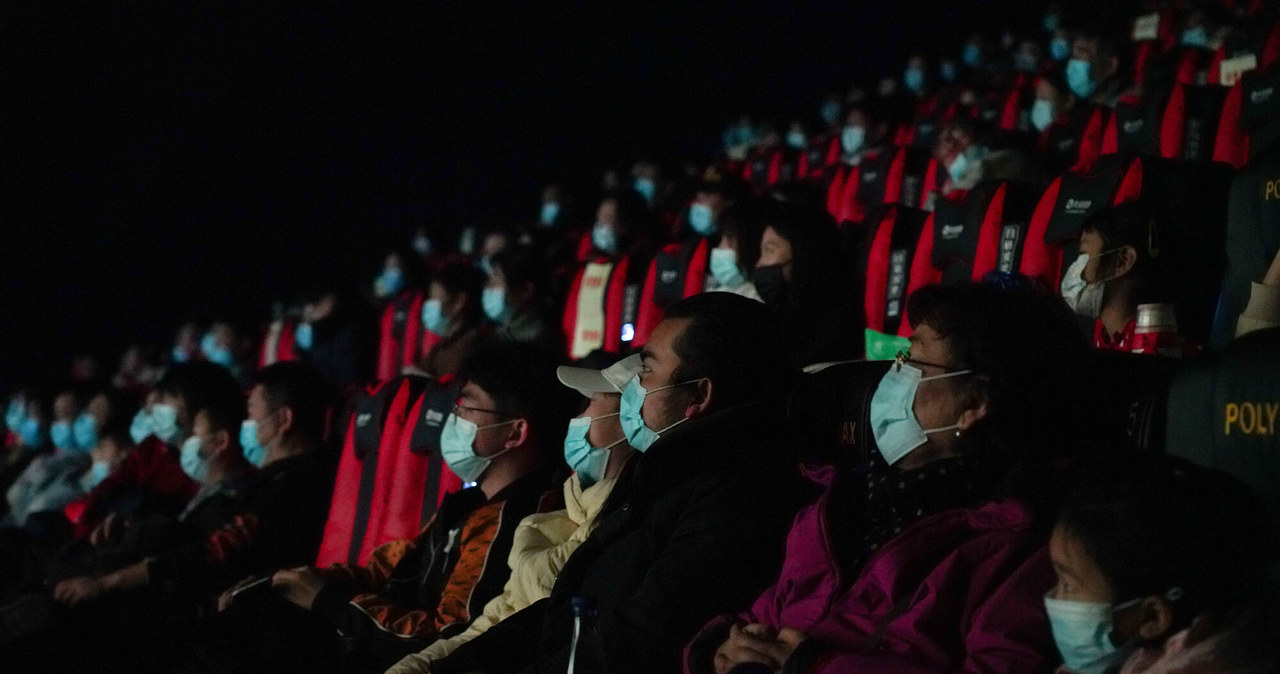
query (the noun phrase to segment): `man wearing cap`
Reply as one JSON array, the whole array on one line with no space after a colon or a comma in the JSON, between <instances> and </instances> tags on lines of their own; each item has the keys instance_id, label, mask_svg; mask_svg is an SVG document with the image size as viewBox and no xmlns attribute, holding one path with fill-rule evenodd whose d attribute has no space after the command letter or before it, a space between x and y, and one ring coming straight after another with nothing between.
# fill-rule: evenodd
<instances>
[{"instance_id":1,"label":"man wearing cap","mask_svg":"<svg viewBox=\"0 0 1280 674\"><path fill-rule=\"evenodd\" d=\"M565 459L574 472L564 483L565 510L530 515L519 524L508 563L512 572L502 594L487 604L482 615L465 631L451 638L439 639L421 652L406 657L387 674L425 674L431 671L432 664L483 633L491 627L536 601L547 597L563 564L593 531L596 518L613 488L618 475L635 452L626 441L619 418L620 397L625 385L640 371L640 355L629 356L603 369L592 367L616 358L598 350L578 363L581 367L561 366L558 371L559 382L581 394L588 401L585 410L570 422L564 445Z\"/></svg>"},{"instance_id":2,"label":"man wearing cap","mask_svg":"<svg viewBox=\"0 0 1280 674\"><path fill-rule=\"evenodd\" d=\"M410 653L417 652L441 636L461 632L502 589L509 576L508 559L518 525L526 516L562 507L554 489L562 430L571 410L572 396L555 382L556 354L529 345L501 342L476 350L463 363L460 374L467 382L441 433L441 453L450 470L472 486L445 496L436 515L414 539L387 542L374 550L365 566L335 565L326 569L303 567L275 572L266 595L243 599L231 592L224 596L213 645L202 644L199 649L206 671L331 671L339 658L344 671L382 671Z\"/></svg>"},{"instance_id":3,"label":"man wearing cap","mask_svg":"<svg viewBox=\"0 0 1280 674\"><path fill-rule=\"evenodd\" d=\"M730 293L704 293L673 304L644 347L640 370L622 389L619 421L629 444L640 453L625 465L591 535L564 565L549 596L512 616L431 666L434 674L449 672L565 671L574 629L571 599L582 596L594 603L609 672L678 672L680 649L706 620L720 610L730 610L766 586L779 567L785 535L798 507L811 496L799 474L794 446L782 410L790 376L774 317L764 304Z\"/></svg>"}]
</instances>

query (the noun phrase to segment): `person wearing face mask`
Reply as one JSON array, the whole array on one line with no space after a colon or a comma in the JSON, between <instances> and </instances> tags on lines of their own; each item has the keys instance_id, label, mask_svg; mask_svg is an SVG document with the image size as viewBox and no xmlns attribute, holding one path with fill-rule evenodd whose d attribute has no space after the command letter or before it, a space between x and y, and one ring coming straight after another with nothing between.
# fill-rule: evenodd
<instances>
[{"instance_id":1,"label":"person wearing face mask","mask_svg":"<svg viewBox=\"0 0 1280 674\"><path fill-rule=\"evenodd\" d=\"M1049 486L1057 483L1056 467L1079 447L1079 414L1086 383L1076 374L1089 354L1061 304L1028 288L1004 289L977 283L944 287L931 285L911 295L907 313L914 329L910 350L890 365L870 397L869 422L875 448L864 464L822 473L825 495L797 516L786 545L786 557L773 585L739 613L728 613L708 623L683 652L686 673L724 672L752 663L774 672L926 672L979 671L1009 673L1043 671L1057 661L1041 597L1053 573L1044 549L1054 504Z\"/></svg>"},{"instance_id":2,"label":"person wearing face mask","mask_svg":"<svg viewBox=\"0 0 1280 674\"><path fill-rule=\"evenodd\" d=\"M1157 225L1140 204L1131 203L1096 211L1085 220L1080 239L1080 255L1066 271L1060 289L1061 295L1089 329L1095 349L1128 351L1133 348L1138 304L1167 302L1169 298L1159 284L1159 233Z\"/></svg>"},{"instance_id":3,"label":"person wearing face mask","mask_svg":"<svg viewBox=\"0 0 1280 674\"><path fill-rule=\"evenodd\" d=\"M485 278L477 268L464 262L456 262L445 266L432 279L427 301L423 303L421 320L431 342L424 346L424 355L417 367L418 372L437 377L457 372L464 360L490 333L482 320L481 300Z\"/></svg>"},{"instance_id":4,"label":"person wearing face mask","mask_svg":"<svg viewBox=\"0 0 1280 674\"><path fill-rule=\"evenodd\" d=\"M717 218L724 208L741 199L746 197L746 186L734 177L714 167L709 167L703 174L694 199L686 214L686 222L695 239L714 239L719 233Z\"/></svg>"},{"instance_id":5,"label":"person wearing face mask","mask_svg":"<svg viewBox=\"0 0 1280 674\"><path fill-rule=\"evenodd\" d=\"M200 351L200 339L201 335L199 326L194 323L186 323L180 327L176 334L174 344L170 351L169 360L170 364L181 364L191 362L196 359Z\"/></svg>"},{"instance_id":6,"label":"person wearing face mask","mask_svg":"<svg viewBox=\"0 0 1280 674\"><path fill-rule=\"evenodd\" d=\"M780 405L792 373L776 355L782 347L775 320L761 303L728 293L703 293L671 305L642 351L641 369L623 388L619 410L622 431L637 452L624 469L597 519L596 530L576 551L561 570L549 597L511 616L432 665L432 673L483 671L565 670L573 626L569 600L576 595L594 597L609 671L674 671L678 666L678 648L710 616L753 595L774 571L782 534L804 494Z\"/></svg>"},{"instance_id":7,"label":"person wearing face mask","mask_svg":"<svg viewBox=\"0 0 1280 674\"><path fill-rule=\"evenodd\" d=\"M530 246L514 246L495 256L487 284L482 294L482 306L484 315L494 327L493 337L502 341L533 344L555 351L561 348L560 333L552 328L549 272L540 254Z\"/></svg>"},{"instance_id":8,"label":"person wearing face mask","mask_svg":"<svg viewBox=\"0 0 1280 674\"><path fill-rule=\"evenodd\" d=\"M1060 73L1050 73L1038 78L1035 88L1035 99L1029 115L1030 126L1039 136L1036 143L1037 153L1047 173L1054 175L1083 164L1091 163L1097 156L1091 156L1093 149L1085 137L1092 117L1100 110L1096 105L1078 102Z\"/></svg>"},{"instance_id":9,"label":"person wearing face mask","mask_svg":"<svg viewBox=\"0 0 1280 674\"><path fill-rule=\"evenodd\" d=\"M97 545L113 539L129 516L157 514L174 516L182 510L200 488L182 469L180 459L182 444L191 433L194 411L207 406L210 400L243 397L242 388L226 368L205 361L170 367L155 389L155 399L148 410L151 431L121 465L93 489L78 505L79 514L74 520L76 537Z\"/></svg>"},{"instance_id":10,"label":"person wearing face mask","mask_svg":"<svg viewBox=\"0 0 1280 674\"><path fill-rule=\"evenodd\" d=\"M1076 34L1072 42L1070 59L1065 67L1066 79L1070 89L1080 100L1113 109L1127 87L1120 67L1121 62L1117 43L1114 38L1100 33L1084 32Z\"/></svg>"},{"instance_id":11,"label":"person wearing face mask","mask_svg":"<svg viewBox=\"0 0 1280 674\"><path fill-rule=\"evenodd\" d=\"M194 415L192 433L183 443L180 460L183 471L200 486L197 493L176 516L151 516L132 520L118 538L98 547L80 546L63 550L46 571L47 577L62 587L64 592L89 591L106 584L105 574L137 563L145 557L170 551L182 545L199 541L227 523L237 514L255 471L244 458L237 439L245 413L243 395L210 401ZM95 450L94 472L104 471L108 474L124 461L118 443L120 434L116 431L108 436L114 438Z\"/></svg>"},{"instance_id":12,"label":"person wearing face mask","mask_svg":"<svg viewBox=\"0 0 1280 674\"><path fill-rule=\"evenodd\" d=\"M1026 183L1042 189L1044 181L1044 173L1037 159L1029 153L1013 145L1004 146L997 144L997 139L990 128L981 122L966 118L958 118L947 125L941 133L934 154L940 165L945 167L948 176L941 191L943 195L958 191L968 191L982 181L1004 180Z\"/></svg>"},{"instance_id":13,"label":"person wearing face mask","mask_svg":"<svg viewBox=\"0 0 1280 674\"><path fill-rule=\"evenodd\" d=\"M131 603L126 597L146 596L157 591L169 596L179 612L193 608L188 602L219 588L235 578L307 563L315 559L327 514L333 474L319 450L326 420L328 397L321 374L302 362L283 362L260 369L248 400L248 418L240 425L253 427L257 443L266 449L262 469L249 484L235 514L213 532L104 575L63 580L54 587L53 599L67 606L93 605L93 611L122 610ZM194 636L179 622L160 620L166 613L149 621L167 629L168 637L147 648L148 657L175 669ZM134 638L146 640L153 631L149 628L129 632ZM96 665L114 669L120 666L102 655ZM201 438L200 451L207 454L212 438ZM237 445L228 438L224 451ZM130 649L121 649L125 657L131 657ZM216 432L219 446L223 436Z\"/></svg>"},{"instance_id":14,"label":"person wearing face mask","mask_svg":"<svg viewBox=\"0 0 1280 674\"><path fill-rule=\"evenodd\" d=\"M446 496L436 515L413 540L393 541L374 549L366 566L337 565L324 569L287 567L272 574L270 601L240 602L224 595L221 613L209 632L203 652L217 652L218 658L206 658L207 671L240 671L270 662L306 663L339 651L340 640L344 646L343 667L348 671L380 671L436 640L446 626L462 627L480 615L485 604L500 593L510 574L506 561L519 523L531 514L556 507L552 470L561 452L561 433L573 402L567 390L555 384L555 355L528 345L496 343L471 355L459 374L467 382L441 434L441 452L450 470L470 486ZM333 661L319 664L327 672Z\"/></svg>"},{"instance_id":15,"label":"person wearing face mask","mask_svg":"<svg viewBox=\"0 0 1280 674\"><path fill-rule=\"evenodd\" d=\"M760 254L752 269L751 282L759 296L778 318L786 336L786 359L792 366L799 367L809 363L855 357L858 345L850 343L848 335L857 333L857 317L844 307L831 305L830 297L846 295L853 281L842 274L836 257L839 246L835 224L829 215L819 210L789 203L773 202L762 206L760 217L764 225L760 241Z\"/></svg>"},{"instance_id":16,"label":"person wearing face mask","mask_svg":"<svg viewBox=\"0 0 1280 674\"><path fill-rule=\"evenodd\" d=\"M1280 595L1268 569L1280 561L1273 541L1266 541L1276 530L1261 501L1245 484L1226 474L1163 455L1129 462L1138 465L1103 471L1071 495L1064 504L1048 545L1057 580L1043 601L1063 663L1057 674L1156 673L1172 674L1271 673L1280 663L1280 647L1275 638L1280 629L1275 603Z\"/></svg>"},{"instance_id":17,"label":"person wearing face mask","mask_svg":"<svg viewBox=\"0 0 1280 674\"><path fill-rule=\"evenodd\" d=\"M763 301L749 276L760 256L760 239L763 232L763 222L760 216L761 206L754 202L740 202L725 209L721 216L722 233L718 245L710 251L709 272L714 279L720 291L731 292L752 299Z\"/></svg>"},{"instance_id":18,"label":"person wearing face mask","mask_svg":"<svg viewBox=\"0 0 1280 674\"><path fill-rule=\"evenodd\" d=\"M310 337L305 349L301 349L300 359L317 368L325 378L332 395L337 396L354 384L370 380L374 375L372 366L376 361L376 334L373 327L377 321L368 304L352 293L343 292L326 285L322 285L305 294L300 334L303 326L309 326Z\"/></svg>"},{"instance_id":19,"label":"person wearing face mask","mask_svg":"<svg viewBox=\"0 0 1280 674\"><path fill-rule=\"evenodd\" d=\"M620 394L625 385L640 369L640 357L634 354L603 369L594 369L596 364L614 359L606 353L598 351L579 361L579 367L559 366L557 374L562 384L580 393L587 401L586 410L570 421L564 444L564 459L575 473L565 481L563 491L567 509L530 515L521 522L515 534L511 553L508 557L511 574L502 594L489 602L480 616L461 634L437 641L419 653L408 656L388 670L388 674L427 674L434 663L518 611L547 596L563 564L595 528L595 520L623 468L634 454L624 437L619 418Z\"/></svg>"},{"instance_id":20,"label":"person wearing face mask","mask_svg":"<svg viewBox=\"0 0 1280 674\"><path fill-rule=\"evenodd\" d=\"M1069 59L1072 53L1072 38L1070 33L1064 28L1056 28L1052 33L1048 43L1047 52L1051 60L1057 63L1064 63Z\"/></svg>"},{"instance_id":21,"label":"person wearing face mask","mask_svg":"<svg viewBox=\"0 0 1280 674\"><path fill-rule=\"evenodd\" d=\"M926 94L926 82L927 62L921 54L911 55L907 62L902 79L904 90L913 97L920 98Z\"/></svg>"}]
</instances>

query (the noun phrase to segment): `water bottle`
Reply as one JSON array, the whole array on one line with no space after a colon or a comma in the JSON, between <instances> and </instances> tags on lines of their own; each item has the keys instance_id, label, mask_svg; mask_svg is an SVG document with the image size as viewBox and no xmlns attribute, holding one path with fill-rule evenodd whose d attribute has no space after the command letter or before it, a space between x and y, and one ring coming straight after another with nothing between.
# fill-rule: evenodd
<instances>
[{"instance_id":1,"label":"water bottle","mask_svg":"<svg viewBox=\"0 0 1280 674\"><path fill-rule=\"evenodd\" d=\"M567 674L603 674L607 672L606 659L602 640L597 626L597 613L591 600L587 598L574 596L570 602L573 615L573 634L567 669Z\"/></svg>"}]
</instances>

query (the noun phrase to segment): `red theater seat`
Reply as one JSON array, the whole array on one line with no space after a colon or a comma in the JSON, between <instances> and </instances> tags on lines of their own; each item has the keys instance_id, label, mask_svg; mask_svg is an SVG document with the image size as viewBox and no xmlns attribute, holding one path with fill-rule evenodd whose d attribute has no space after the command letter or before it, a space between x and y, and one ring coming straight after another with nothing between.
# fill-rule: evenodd
<instances>
[{"instance_id":1,"label":"red theater seat","mask_svg":"<svg viewBox=\"0 0 1280 674\"><path fill-rule=\"evenodd\" d=\"M911 330L905 320L905 304L911 280L912 261L929 216L925 211L900 205L887 205L869 219L867 229L868 235L865 290L863 300L866 328L889 335L909 336Z\"/></svg>"},{"instance_id":2,"label":"red theater seat","mask_svg":"<svg viewBox=\"0 0 1280 674\"><path fill-rule=\"evenodd\" d=\"M661 249L650 263L640 300L631 347L643 346L654 328L661 320L666 307L681 299L703 292L707 283L710 244L706 238L696 238L681 244L669 244Z\"/></svg>"},{"instance_id":3,"label":"red theater seat","mask_svg":"<svg viewBox=\"0 0 1280 674\"><path fill-rule=\"evenodd\" d=\"M416 291L404 291L387 303L382 315L379 347L376 376L379 380L388 380L398 375L404 366L415 364L421 355L422 337L422 326L421 315L424 298L423 293Z\"/></svg>"},{"instance_id":4,"label":"red theater seat","mask_svg":"<svg viewBox=\"0 0 1280 674\"><path fill-rule=\"evenodd\" d=\"M624 325L633 321L626 310L627 288L630 260L625 255L616 261L603 257L584 263L580 266L570 286L564 309L562 325L571 358L582 358L599 348L617 354L623 350L624 342Z\"/></svg>"},{"instance_id":5,"label":"red theater seat","mask_svg":"<svg viewBox=\"0 0 1280 674\"><path fill-rule=\"evenodd\" d=\"M1173 89L1164 113L1160 131L1160 155L1169 159L1211 160L1214 154L1214 143L1217 137L1218 128L1228 90L1220 85L1194 85L1178 84Z\"/></svg>"},{"instance_id":6,"label":"red theater seat","mask_svg":"<svg viewBox=\"0 0 1280 674\"><path fill-rule=\"evenodd\" d=\"M370 524L384 504L378 504L378 488L386 485L393 469L390 450L394 446L385 442L391 436L397 434L410 398L421 386L419 378L399 377L367 386L356 393L339 463L329 515L316 564L322 567L338 563L362 563L372 549L377 532L369 536Z\"/></svg>"},{"instance_id":7,"label":"red theater seat","mask_svg":"<svg viewBox=\"0 0 1280 674\"><path fill-rule=\"evenodd\" d=\"M257 362L259 368L265 367L275 363L294 360L298 357L296 350L295 338L298 320L290 318L280 318L271 322L264 335Z\"/></svg>"},{"instance_id":8,"label":"red theater seat","mask_svg":"<svg viewBox=\"0 0 1280 674\"><path fill-rule=\"evenodd\" d=\"M1141 164L1134 160L1116 156L1107 156L1087 169L1067 172L1054 181L1041 196L1031 218L1019 271L1037 280L1050 291L1057 292L1066 267L1078 256L1078 241L1083 221L1088 215L1101 208L1137 198L1141 184Z\"/></svg>"}]
</instances>

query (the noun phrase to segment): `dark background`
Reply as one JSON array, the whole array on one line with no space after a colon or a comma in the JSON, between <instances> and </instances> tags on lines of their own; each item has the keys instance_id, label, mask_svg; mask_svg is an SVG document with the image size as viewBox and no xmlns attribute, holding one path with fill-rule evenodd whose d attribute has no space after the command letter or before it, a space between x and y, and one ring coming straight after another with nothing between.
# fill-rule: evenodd
<instances>
[{"instance_id":1,"label":"dark background","mask_svg":"<svg viewBox=\"0 0 1280 674\"><path fill-rule=\"evenodd\" d=\"M110 7L39 2L6 2L0 13L4 60L0 114L5 169L0 204L0 387L62 375L75 352L95 353L111 371L124 347L139 339L165 345L180 321L228 318L254 330L269 317L269 305L321 277L367 287L389 246L407 244L412 228L421 224L442 230L535 218L541 186L554 178L595 186L604 167L627 164L639 154L669 160L711 157L722 129L740 111L813 117L825 92L899 69L910 48L955 54L969 30L1035 26L1040 3L909 0L885 2L376 3L200 3L165 0Z\"/></svg>"}]
</instances>

